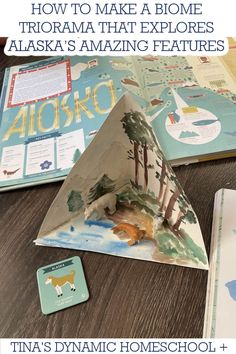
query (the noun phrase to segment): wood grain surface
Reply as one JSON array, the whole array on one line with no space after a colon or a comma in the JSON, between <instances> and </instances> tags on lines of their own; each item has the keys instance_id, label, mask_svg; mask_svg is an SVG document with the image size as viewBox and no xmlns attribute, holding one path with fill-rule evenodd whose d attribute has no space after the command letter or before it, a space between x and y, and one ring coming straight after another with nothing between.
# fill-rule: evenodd
<instances>
[{"instance_id":1,"label":"wood grain surface","mask_svg":"<svg viewBox=\"0 0 236 354\"><path fill-rule=\"evenodd\" d=\"M48 209L62 183L53 183L40 186L1 193L0 198L0 325L0 337L69 337L145 337L164 337L202 337L207 276L207 271L122 258L86 252L35 246L33 242L37 235L39 228ZM41 313L36 278L36 271L40 267L75 255L79 255L82 259L91 297L86 303L46 316ZM198 216L208 253L209 253L214 193L222 187L236 189L236 159L232 158L181 167L174 169ZM0 65L1 85L5 67L36 60L34 57L23 58L7 57L0 53Z\"/></svg>"}]
</instances>

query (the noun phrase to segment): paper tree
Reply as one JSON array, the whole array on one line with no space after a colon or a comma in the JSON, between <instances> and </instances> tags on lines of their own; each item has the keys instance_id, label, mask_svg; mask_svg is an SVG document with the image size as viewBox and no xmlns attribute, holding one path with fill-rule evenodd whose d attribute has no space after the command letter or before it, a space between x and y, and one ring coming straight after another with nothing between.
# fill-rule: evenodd
<instances>
[{"instance_id":1,"label":"paper tree","mask_svg":"<svg viewBox=\"0 0 236 354\"><path fill-rule=\"evenodd\" d=\"M207 269L208 263L202 236L197 218L172 169L164 157L151 127L142 111L130 95L125 94L113 109L94 139L71 171L49 210L43 223L35 244L86 250L126 257ZM115 199L115 210L111 211L109 204L109 197ZM89 212L86 219L84 215Z\"/></svg>"}]
</instances>

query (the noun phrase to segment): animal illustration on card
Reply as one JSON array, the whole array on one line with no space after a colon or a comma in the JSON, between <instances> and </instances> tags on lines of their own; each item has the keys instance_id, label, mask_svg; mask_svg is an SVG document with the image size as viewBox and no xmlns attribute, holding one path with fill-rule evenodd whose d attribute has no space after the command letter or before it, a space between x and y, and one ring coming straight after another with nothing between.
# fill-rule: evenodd
<instances>
[{"instance_id":1,"label":"animal illustration on card","mask_svg":"<svg viewBox=\"0 0 236 354\"><path fill-rule=\"evenodd\" d=\"M45 282L46 285L51 284L55 289L58 297L63 296L62 287L67 285L68 283L72 291L74 291L76 290L75 285L75 271L73 270L71 270L69 274L59 277L52 276L48 276Z\"/></svg>"}]
</instances>

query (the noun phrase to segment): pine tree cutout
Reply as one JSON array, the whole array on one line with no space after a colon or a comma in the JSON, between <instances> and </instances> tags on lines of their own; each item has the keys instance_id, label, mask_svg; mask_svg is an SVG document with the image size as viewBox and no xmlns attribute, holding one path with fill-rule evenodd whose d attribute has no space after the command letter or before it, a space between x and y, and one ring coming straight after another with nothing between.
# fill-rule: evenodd
<instances>
[{"instance_id":1,"label":"pine tree cutout","mask_svg":"<svg viewBox=\"0 0 236 354\"><path fill-rule=\"evenodd\" d=\"M96 184L91 188L90 188L88 196L88 203L91 204L91 203L107 193L113 192L115 188L115 186L114 181L109 178L105 173Z\"/></svg>"},{"instance_id":2,"label":"pine tree cutout","mask_svg":"<svg viewBox=\"0 0 236 354\"><path fill-rule=\"evenodd\" d=\"M68 208L70 212L74 212L79 210L83 205L84 204L83 201L81 194L81 192L72 190L69 194L67 202Z\"/></svg>"}]
</instances>

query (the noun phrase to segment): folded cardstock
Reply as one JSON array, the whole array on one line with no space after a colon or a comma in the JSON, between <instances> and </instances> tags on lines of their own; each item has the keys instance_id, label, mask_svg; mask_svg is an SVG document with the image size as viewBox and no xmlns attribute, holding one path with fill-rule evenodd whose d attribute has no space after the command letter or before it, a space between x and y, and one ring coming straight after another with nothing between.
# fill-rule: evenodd
<instances>
[{"instance_id":1,"label":"folded cardstock","mask_svg":"<svg viewBox=\"0 0 236 354\"><path fill-rule=\"evenodd\" d=\"M36 244L85 250L132 258L199 268L208 269L208 263L200 227L196 216L172 169L162 153L155 135L147 119L139 106L129 94L125 94L115 106L94 139L71 171L51 206L40 229Z\"/></svg>"}]
</instances>

